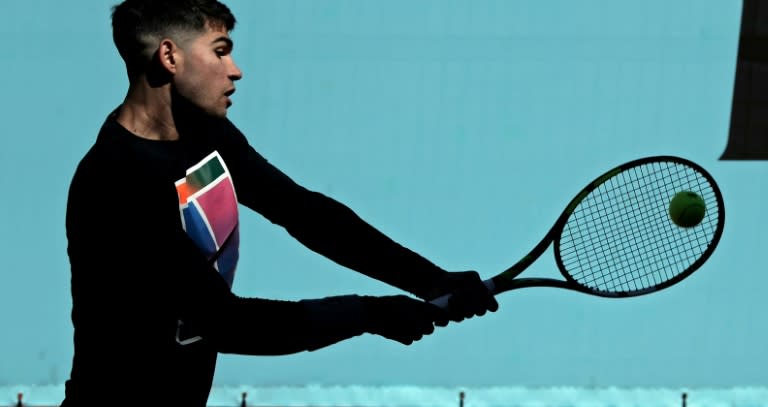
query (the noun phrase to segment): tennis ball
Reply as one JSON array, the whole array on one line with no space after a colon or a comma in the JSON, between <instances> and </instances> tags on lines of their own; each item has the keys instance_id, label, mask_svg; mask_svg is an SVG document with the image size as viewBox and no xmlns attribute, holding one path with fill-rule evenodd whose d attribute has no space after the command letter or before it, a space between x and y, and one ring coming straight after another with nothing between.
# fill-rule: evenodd
<instances>
[{"instance_id":1,"label":"tennis ball","mask_svg":"<svg viewBox=\"0 0 768 407\"><path fill-rule=\"evenodd\" d=\"M706 207L703 198L696 193L691 191L682 191L675 194L669 205L669 215L672 221L678 226L687 228L697 226L703 219L706 212Z\"/></svg>"}]
</instances>

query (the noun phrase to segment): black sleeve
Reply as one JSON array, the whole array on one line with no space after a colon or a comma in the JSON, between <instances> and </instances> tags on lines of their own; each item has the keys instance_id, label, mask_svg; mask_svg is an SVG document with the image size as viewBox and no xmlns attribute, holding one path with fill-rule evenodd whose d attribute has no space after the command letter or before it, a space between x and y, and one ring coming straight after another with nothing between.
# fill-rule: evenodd
<instances>
[{"instance_id":1,"label":"black sleeve","mask_svg":"<svg viewBox=\"0 0 768 407\"><path fill-rule=\"evenodd\" d=\"M181 227L176 194L173 185L155 181L151 174L140 171L125 171L117 164L91 161L82 164L71 186L67 215L67 230L72 267L73 317L79 326L100 325L94 319L106 314L114 322L98 329L106 334L106 330L114 329L113 338L126 338L126 346L152 342L151 336L160 335L169 339L178 318L188 323L220 352L259 355L287 354L318 348L363 333L362 314L354 297L343 301L336 299L319 300L313 303L238 297L232 293L224 280L207 261ZM322 317L323 312L334 312L340 322L334 326L319 327L316 321ZM329 307L317 307L324 303L337 305Z\"/></svg>"},{"instance_id":2,"label":"black sleeve","mask_svg":"<svg viewBox=\"0 0 768 407\"><path fill-rule=\"evenodd\" d=\"M230 164L239 202L261 214L271 222L283 226L287 232L307 247L339 264L424 298L428 289L446 272L418 254L398 244L363 220L347 206L323 194L309 190L299 185L271 164L252 148L241 133L233 125L231 131L236 145L232 150L237 158Z\"/></svg>"}]
</instances>

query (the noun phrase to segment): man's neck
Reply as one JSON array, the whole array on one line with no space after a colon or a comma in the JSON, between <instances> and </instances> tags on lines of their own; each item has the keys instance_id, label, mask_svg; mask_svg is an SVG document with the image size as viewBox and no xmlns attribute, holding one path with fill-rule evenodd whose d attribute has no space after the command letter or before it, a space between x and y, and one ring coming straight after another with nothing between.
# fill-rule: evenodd
<instances>
[{"instance_id":1,"label":"man's neck","mask_svg":"<svg viewBox=\"0 0 768 407\"><path fill-rule=\"evenodd\" d=\"M132 133L140 137L152 140L179 140L179 133L174 118L171 106L170 91L166 85L161 87L137 86L132 85L117 115L117 122Z\"/></svg>"}]
</instances>

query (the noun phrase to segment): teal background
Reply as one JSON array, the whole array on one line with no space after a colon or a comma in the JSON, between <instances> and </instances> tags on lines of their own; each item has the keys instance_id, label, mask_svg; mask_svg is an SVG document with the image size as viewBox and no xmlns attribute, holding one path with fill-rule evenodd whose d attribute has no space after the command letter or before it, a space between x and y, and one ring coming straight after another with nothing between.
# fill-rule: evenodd
<instances>
[{"instance_id":1,"label":"teal background","mask_svg":"<svg viewBox=\"0 0 768 407\"><path fill-rule=\"evenodd\" d=\"M228 3L240 21L233 34L236 60L245 73L229 115L262 154L301 184L339 199L390 236L449 270L475 269L488 278L510 265L537 243L572 196L596 176L615 165L646 155L673 154L698 162L714 175L724 192L728 217L722 243L708 263L688 280L656 295L624 300L609 300L546 288L522 290L499 297L501 308L496 314L450 326L408 348L367 335L321 351L282 357L222 356L215 384L512 385L723 386L766 385L768 319L765 315L766 181L768 163L718 161L727 139L741 8L740 1L516 0L233 0ZM113 1L66 2L30 0L0 3L1 27L0 172L1 201L0 272L0 384L60 384L68 377L72 353L68 264L64 226L67 187L78 161L93 142L104 117L121 102L128 85L122 64L111 42L109 11ZM310 298L349 293L390 294L398 291L340 267L306 249L261 216L243 210L241 260L233 290L239 295L286 299ZM548 254L525 273L552 276L555 265Z\"/></svg>"}]
</instances>

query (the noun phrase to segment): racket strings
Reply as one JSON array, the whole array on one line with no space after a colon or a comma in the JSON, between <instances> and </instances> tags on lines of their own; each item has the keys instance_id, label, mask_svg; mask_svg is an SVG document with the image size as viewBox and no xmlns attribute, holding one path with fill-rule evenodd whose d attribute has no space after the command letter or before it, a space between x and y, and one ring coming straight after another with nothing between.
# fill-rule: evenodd
<instances>
[{"instance_id":1,"label":"racket strings","mask_svg":"<svg viewBox=\"0 0 768 407\"><path fill-rule=\"evenodd\" d=\"M716 232L719 216L717 194L705 176L692 168L676 162L655 162L629 168L610 178L592 191L576 206L565 225L558 244L559 255L565 270L578 283L592 290L607 292L628 292L645 290L665 283L688 270L702 255L712 241ZM691 228L677 227L668 216L668 204L676 192L689 189L703 197L706 207L705 217L699 225Z\"/></svg>"},{"instance_id":2,"label":"racket strings","mask_svg":"<svg viewBox=\"0 0 768 407\"><path fill-rule=\"evenodd\" d=\"M647 238L638 241L636 238L635 245L629 250L619 250L617 253L615 247L609 248L614 250L623 260L619 266L626 266L630 259L639 259L640 266L647 269L652 267L658 270L667 270L667 275L659 275L658 273L641 275L637 273L637 269L623 277L620 272L613 272L606 278L604 278L606 284L615 284L617 279L625 278L629 286L629 289L641 289L645 286L654 285L670 279L679 273L679 270L674 270L675 262L680 263L683 259L678 256L671 262L669 258L656 256L643 256L641 248L646 246L651 239ZM634 228L630 232L634 234L641 233L646 229L647 224L642 224L634 223ZM672 253L677 253L681 252L678 247L666 245L666 248ZM669 241L668 234L662 238ZM594 279L587 283L595 283ZM671 275L668 271L672 271ZM638 219L631 219L635 221ZM688 247L684 249L691 249Z\"/></svg>"},{"instance_id":3,"label":"racket strings","mask_svg":"<svg viewBox=\"0 0 768 407\"><path fill-rule=\"evenodd\" d=\"M643 232L649 227L648 222L638 223L637 215L630 218L633 229L629 231L635 236L641 232L645 239L635 239L635 245L617 251L616 246L607 248L622 258L620 265L625 267L622 271L631 270L629 274L624 275L617 271L612 271L608 277L603 279L602 283L615 286L617 281L626 282L629 287L623 286L623 290L630 289L635 290L659 284L672 278L684 270L675 269L676 264L666 257L652 256L644 256L642 248L647 246L654 238ZM625 268L631 259L637 259L641 268L649 269L664 270L666 274L662 275L658 273L648 274L637 274L637 268ZM665 246L672 253L679 253L679 247ZM666 234L661 240L670 241L670 235ZM596 283L595 279L591 279L586 283ZM645 202L638 202L641 207ZM677 258L678 262L683 259Z\"/></svg>"},{"instance_id":4,"label":"racket strings","mask_svg":"<svg viewBox=\"0 0 768 407\"><path fill-rule=\"evenodd\" d=\"M655 242L656 237L645 232L656 227L655 218L643 218L642 212L637 210L650 203L647 196L645 200L637 199L628 201L632 204L633 211L627 218L627 224L632 226L632 230L627 231L634 237L634 245L622 246L623 241L614 238L618 236L605 235L612 239L607 242L615 242L608 246L604 252L613 252L622 259L621 265L625 266L624 270L630 270L630 274L623 275L618 271L611 272L608 279L604 279L605 284L610 285L618 280L624 279L635 284L629 284L634 289L659 284L674 277L680 272L670 273L674 265L669 264L668 259L656 257L656 261L651 263L652 256L645 256L642 249ZM657 267L658 270L663 270L666 274L661 277L658 273L641 275L637 273L637 269L627 268L630 259L637 259L646 270L661 261L664 267ZM598 273L591 273L592 276L603 276ZM664 180L653 179L654 182L663 182ZM627 173L623 173L621 177L626 178ZM610 208L615 211L615 204ZM642 282L638 287L637 281ZM655 176L659 173L651 173ZM595 283L592 279L589 283Z\"/></svg>"}]
</instances>

